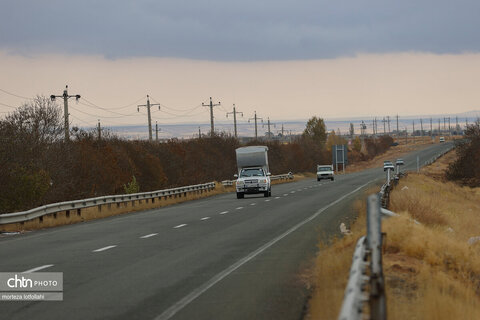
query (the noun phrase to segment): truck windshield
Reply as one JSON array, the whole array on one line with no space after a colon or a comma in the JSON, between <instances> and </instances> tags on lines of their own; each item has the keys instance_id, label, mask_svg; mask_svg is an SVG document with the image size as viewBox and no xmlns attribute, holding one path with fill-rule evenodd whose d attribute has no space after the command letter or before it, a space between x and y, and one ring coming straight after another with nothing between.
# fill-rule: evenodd
<instances>
[{"instance_id":1,"label":"truck windshield","mask_svg":"<svg viewBox=\"0 0 480 320\"><path fill-rule=\"evenodd\" d=\"M241 172L240 177L251 177L260 176L264 176L264 174L263 169L259 168L255 168L251 169L243 169Z\"/></svg>"},{"instance_id":2,"label":"truck windshield","mask_svg":"<svg viewBox=\"0 0 480 320\"><path fill-rule=\"evenodd\" d=\"M319 167L318 166L317 171L330 171L332 170L331 167Z\"/></svg>"}]
</instances>

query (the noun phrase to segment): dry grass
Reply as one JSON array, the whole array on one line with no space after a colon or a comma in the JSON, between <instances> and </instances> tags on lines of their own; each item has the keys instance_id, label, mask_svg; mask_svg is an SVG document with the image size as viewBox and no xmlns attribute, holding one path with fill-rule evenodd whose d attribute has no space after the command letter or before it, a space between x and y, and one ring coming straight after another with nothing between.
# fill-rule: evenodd
<instances>
[{"instance_id":1,"label":"dry grass","mask_svg":"<svg viewBox=\"0 0 480 320\"><path fill-rule=\"evenodd\" d=\"M319 245L319 251L315 261L315 265L311 279L311 285L314 289L309 304L306 319L336 319L342 303L344 292L347 282L353 254L357 240L365 234L365 219L366 205L364 201L356 201L354 206L359 215L356 222L352 225L351 229L352 235L335 239L328 245L321 242ZM371 194L378 190L372 189L366 193Z\"/></svg>"},{"instance_id":2,"label":"dry grass","mask_svg":"<svg viewBox=\"0 0 480 320\"><path fill-rule=\"evenodd\" d=\"M480 188L474 189L465 188L445 181L442 176L442 172L455 156L453 152L442 158L436 164L425 169L419 174L411 174L401 182L392 193L391 210L400 214L400 216L384 220L382 229L387 235L384 247L384 272L386 279L388 318L393 319L480 319L480 242L470 246L467 241L471 237L480 235ZM342 300L355 243L358 238L365 233L365 216L359 218L353 227L353 235L336 240L329 246L322 246L317 258L314 279L314 291L309 307L308 319L335 319L338 315ZM364 208L359 207L360 213L366 212ZM419 220L420 224L415 223L413 219Z\"/></svg>"}]
</instances>

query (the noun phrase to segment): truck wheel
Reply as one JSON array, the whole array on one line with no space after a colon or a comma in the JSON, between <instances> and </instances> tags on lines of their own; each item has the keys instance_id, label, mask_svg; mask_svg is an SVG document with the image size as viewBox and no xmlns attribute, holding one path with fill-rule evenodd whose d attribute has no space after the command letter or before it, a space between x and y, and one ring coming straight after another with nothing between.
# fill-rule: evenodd
<instances>
[{"instance_id":1,"label":"truck wheel","mask_svg":"<svg viewBox=\"0 0 480 320\"><path fill-rule=\"evenodd\" d=\"M317 182L321 180L320 178L317 178Z\"/></svg>"},{"instance_id":2,"label":"truck wheel","mask_svg":"<svg viewBox=\"0 0 480 320\"><path fill-rule=\"evenodd\" d=\"M244 193L238 192L237 193L237 199L243 199L244 197Z\"/></svg>"},{"instance_id":3,"label":"truck wheel","mask_svg":"<svg viewBox=\"0 0 480 320\"><path fill-rule=\"evenodd\" d=\"M331 181L334 181L334 178L332 176Z\"/></svg>"},{"instance_id":4,"label":"truck wheel","mask_svg":"<svg viewBox=\"0 0 480 320\"><path fill-rule=\"evenodd\" d=\"M269 195L269 191L265 191L264 193L264 197L268 197Z\"/></svg>"},{"instance_id":5,"label":"truck wheel","mask_svg":"<svg viewBox=\"0 0 480 320\"><path fill-rule=\"evenodd\" d=\"M269 197L273 196L272 195L271 188L269 191Z\"/></svg>"}]
</instances>

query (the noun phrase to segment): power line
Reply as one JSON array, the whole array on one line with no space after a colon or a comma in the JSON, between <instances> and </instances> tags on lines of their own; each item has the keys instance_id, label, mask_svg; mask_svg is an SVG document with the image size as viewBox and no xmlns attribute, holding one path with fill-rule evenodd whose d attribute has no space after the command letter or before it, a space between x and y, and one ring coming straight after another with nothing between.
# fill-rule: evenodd
<instances>
[{"instance_id":1,"label":"power line","mask_svg":"<svg viewBox=\"0 0 480 320\"><path fill-rule=\"evenodd\" d=\"M86 121L79 118L72 114L70 114L70 116L78 121L83 122L83 123L89 125L87 126L92 126L93 128L93 125L87 122Z\"/></svg>"},{"instance_id":2,"label":"power line","mask_svg":"<svg viewBox=\"0 0 480 320\"><path fill-rule=\"evenodd\" d=\"M155 111L151 113L155 113L159 112L167 114L173 117L168 117L162 119L173 119L187 117L191 117L196 116L202 114L203 114L208 111L207 110L203 110L200 112L193 114L177 115L164 110L158 110L160 111Z\"/></svg>"},{"instance_id":3,"label":"power line","mask_svg":"<svg viewBox=\"0 0 480 320\"><path fill-rule=\"evenodd\" d=\"M106 108L101 107L91 102L84 98L81 100L83 100L90 104L90 105L85 104L81 103L82 104L88 107L94 108L92 107L94 107L111 113L123 116L127 116L127 115L110 110Z\"/></svg>"},{"instance_id":4,"label":"power line","mask_svg":"<svg viewBox=\"0 0 480 320\"><path fill-rule=\"evenodd\" d=\"M182 109L175 108L167 106L162 103L161 103L154 98L155 97L150 96L151 99L155 102L159 104L163 108L169 109L173 111L185 112L187 113L191 111L195 110L203 106L200 104L192 108Z\"/></svg>"},{"instance_id":5,"label":"power line","mask_svg":"<svg viewBox=\"0 0 480 320\"><path fill-rule=\"evenodd\" d=\"M0 88L0 92L1 91L12 96L14 96L20 98L30 100L34 100L31 98L26 97L19 95L15 94Z\"/></svg>"},{"instance_id":6,"label":"power line","mask_svg":"<svg viewBox=\"0 0 480 320\"><path fill-rule=\"evenodd\" d=\"M13 109L17 109L17 107L16 107L2 103L0 101L0 105L2 105L6 107L12 108Z\"/></svg>"},{"instance_id":7,"label":"power line","mask_svg":"<svg viewBox=\"0 0 480 320\"><path fill-rule=\"evenodd\" d=\"M97 114L93 114L77 109L72 106L70 106L70 108L76 111L96 118L100 117L101 118L115 119L129 117L136 115L138 113L133 113L128 115L114 116L101 116ZM85 105L80 102L78 103L84 105Z\"/></svg>"},{"instance_id":8,"label":"power line","mask_svg":"<svg viewBox=\"0 0 480 320\"><path fill-rule=\"evenodd\" d=\"M121 107L111 107L107 108L99 106L99 105L87 100L83 97L82 96L82 100L84 100L93 106L97 107L101 109L107 110L111 112L113 112L110 110L117 110L124 109L136 104L140 101L144 99L144 96L143 96L137 100L136 101L131 103L127 105L125 105Z\"/></svg>"}]
</instances>

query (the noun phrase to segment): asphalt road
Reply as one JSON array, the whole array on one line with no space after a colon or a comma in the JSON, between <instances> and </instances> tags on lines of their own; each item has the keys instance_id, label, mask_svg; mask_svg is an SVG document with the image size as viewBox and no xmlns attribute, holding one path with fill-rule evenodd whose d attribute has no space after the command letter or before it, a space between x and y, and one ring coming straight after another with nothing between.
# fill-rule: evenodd
<instances>
[{"instance_id":1,"label":"asphalt road","mask_svg":"<svg viewBox=\"0 0 480 320\"><path fill-rule=\"evenodd\" d=\"M379 185L384 178L383 168L379 168L346 175L337 176L334 182L310 179L273 186L271 199L253 195L239 200L231 193L163 208L134 213L68 226L0 238L0 272L20 272L43 267L39 272L64 272L64 302L1 302L0 319L300 319L308 294L301 276L302 272L311 265L319 239L338 234L341 221L347 224L355 216L350 206L354 198L363 196L362 191L369 185ZM450 145L446 143L432 146L404 157L406 170L415 170L417 154L422 163Z\"/></svg>"}]
</instances>

